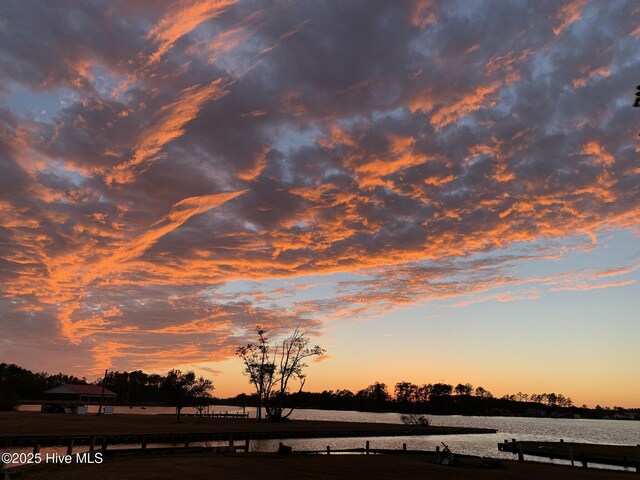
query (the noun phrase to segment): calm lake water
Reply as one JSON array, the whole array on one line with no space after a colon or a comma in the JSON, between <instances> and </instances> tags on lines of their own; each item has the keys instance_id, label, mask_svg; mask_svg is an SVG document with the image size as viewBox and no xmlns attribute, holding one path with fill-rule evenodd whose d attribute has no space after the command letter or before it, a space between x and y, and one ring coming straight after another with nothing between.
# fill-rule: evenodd
<instances>
[{"instance_id":1,"label":"calm lake water","mask_svg":"<svg viewBox=\"0 0 640 480\"><path fill-rule=\"evenodd\" d=\"M437 426L484 427L498 430L497 434L396 437L378 437L368 439L372 448L402 448L402 444L406 443L408 449L425 450L433 450L443 442L447 444L454 453L486 456L509 459L516 458L513 454L498 451L497 445L506 439L552 441L562 440L569 442L596 443L619 445L640 445L640 422L636 421L502 417L447 416L428 415L430 424ZM298 409L293 412L291 419L383 423L402 424L401 414L305 409ZM282 441L296 450L323 450L328 445L335 449L364 447L366 438L336 438L334 439L294 439ZM115 414L168 414L176 412L172 407L149 407L145 408L115 407ZM251 441L251 451L275 451L278 447L279 440ZM213 406L210 411L217 412L242 413L242 407L230 406ZM532 460L563 464L570 462L531 457L524 457ZM25 405L19 409L26 411L39 410L39 406ZM246 408L246 412L255 417L255 408ZM195 409L185 408L182 413L195 413Z\"/></svg>"}]
</instances>

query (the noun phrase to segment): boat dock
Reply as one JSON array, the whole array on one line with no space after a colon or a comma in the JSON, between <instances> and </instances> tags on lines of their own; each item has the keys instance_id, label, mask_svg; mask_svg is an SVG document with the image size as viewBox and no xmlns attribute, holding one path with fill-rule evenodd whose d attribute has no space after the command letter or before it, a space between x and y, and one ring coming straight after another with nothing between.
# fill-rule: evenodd
<instances>
[{"instance_id":1,"label":"boat dock","mask_svg":"<svg viewBox=\"0 0 640 480\"><path fill-rule=\"evenodd\" d=\"M640 473L640 444L636 446L627 446L565 442L561 440L560 442L516 441L514 438L511 442L507 440L503 443L498 444L498 450L505 452L510 452L518 455L518 460L523 461L525 455L555 459L569 460L573 466L577 463L587 468L589 464L595 464L617 466L627 468L635 468L637 473Z\"/></svg>"},{"instance_id":2,"label":"boat dock","mask_svg":"<svg viewBox=\"0 0 640 480\"><path fill-rule=\"evenodd\" d=\"M0 436L0 448L21 447L32 447L36 451L45 446L66 446L72 450L74 446L89 445L90 449L99 448L106 450L109 445L140 445L143 449L148 444L168 444L188 446L192 443L213 442L226 442L258 440L293 439L326 438L335 438L392 437L434 435L495 433L495 430L484 429L436 427L416 428L411 428L401 425L381 425L377 428L373 425L364 424L361 428L353 429L281 429L245 431L240 430L220 431L194 431L182 433L156 433L85 435L22 435Z\"/></svg>"},{"instance_id":3,"label":"boat dock","mask_svg":"<svg viewBox=\"0 0 640 480\"><path fill-rule=\"evenodd\" d=\"M249 418L249 414L247 413L211 412L205 412L201 413L193 413L181 414L181 416L186 417L214 418Z\"/></svg>"}]
</instances>

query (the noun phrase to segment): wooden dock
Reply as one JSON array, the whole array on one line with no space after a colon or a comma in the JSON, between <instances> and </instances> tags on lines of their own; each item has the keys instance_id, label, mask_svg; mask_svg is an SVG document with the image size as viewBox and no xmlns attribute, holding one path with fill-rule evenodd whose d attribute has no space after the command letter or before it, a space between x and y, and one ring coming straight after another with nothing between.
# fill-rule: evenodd
<instances>
[{"instance_id":1,"label":"wooden dock","mask_svg":"<svg viewBox=\"0 0 640 480\"><path fill-rule=\"evenodd\" d=\"M517 454L520 461L524 460L524 455L554 459L569 460L573 466L577 463L587 468L589 464L595 464L617 466L627 468L635 468L637 473L640 473L640 445L634 446L627 446L565 442L555 442L519 441L514 439L510 442L506 439L504 443L498 444L498 450Z\"/></svg>"},{"instance_id":2,"label":"wooden dock","mask_svg":"<svg viewBox=\"0 0 640 480\"><path fill-rule=\"evenodd\" d=\"M249 413L240 413L218 412L204 412L202 413L193 413L181 414L181 416L186 417L211 418L249 418Z\"/></svg>"},{"instance_id":3,"label":"wooden dock","mask_svg":"<svg viewBox=\"0 0 640 480\"><path fill-rule=\"evenodd\" d=\"M495 433L495 430L466 428L462 429L442 427L412 428L401 425L381 425L379 429L372 425L357 429L304 429L291 430L281 429L246 431L237 430L233 431L196 431L181 433L148 433L126 434L88 435L24 435L0 436L0 448L21 447L33 447L35 451L41 447L52 446L87 445L94 448L106 449L110 445L117 445L178 444L187 446L192 443L230 441L325 438L348 438L410 436Z\"/></svg>"}]
</instances>

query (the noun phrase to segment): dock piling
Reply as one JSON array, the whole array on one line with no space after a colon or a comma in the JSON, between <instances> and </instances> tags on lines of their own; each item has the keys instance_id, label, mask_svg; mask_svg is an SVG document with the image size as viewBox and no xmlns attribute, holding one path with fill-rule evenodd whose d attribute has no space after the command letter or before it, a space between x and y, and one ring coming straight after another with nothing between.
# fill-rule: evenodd
<instances>
[{"instance_id":1,"label":"dock piling","mask_svg":"<svg viewBox=\"0 0 640 480\"><path fill-rule=\"evenodd\" d=\"M569 450L571 465L574 466L574 457L573 450L570 446Z\"/></svg>"},{"instance_id":2,"label":"dock piling","mask_svg":"<svg viewBox=\"0 0 640 480\"><path fill-rule=\"evenodd\" d=\"M518 460L520 461L524 461L524 457L522 444L518 444Z\"/></svg>"},{"instance_id":3,"label":"dock piling","mask_svg":"<svg viewBox=\"0 0 640 480\"><path fill-rule=\"evenodd\" d=\"M366 441L365 450L365 454L368 455L369 455L370 451L370 444L369 440Z\"/></svg>"}]
</instances>

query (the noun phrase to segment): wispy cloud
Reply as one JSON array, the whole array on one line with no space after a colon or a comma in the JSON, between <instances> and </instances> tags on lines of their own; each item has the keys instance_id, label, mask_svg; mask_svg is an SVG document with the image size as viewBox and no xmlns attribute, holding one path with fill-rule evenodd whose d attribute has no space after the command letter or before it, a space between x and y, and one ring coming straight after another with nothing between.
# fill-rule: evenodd
<instances>
[{"instance_id":1,"label":"wispy cloud","mask_svg":"<svg viewBox=\"0 0 640 480\"><path fill-rule=\"evenodd\" d=\"M219 99L229 93L223 84L222 79L218 79L207 85L197 85L185 89L177 100L161 107L157 112L157 116L151 124L143 130L133 149L133 156L127 161L115 166L112 172L106 176L106 184L117 183L131 183L135 178L136 174L143 170L151 163L158 160L160 151L168 143L178 138L184 134L185 125L196 117L203 105L207 102Z\"/></svg>"},{"instance_id":2,"label":"wispy cloud","mask_svg":"<svg viewBox=\"0 0 640 480\"><path fill-rule=\"evenodd\" d=\"M175 42L193 30L205 21L214 18L222 13L238 0L183 0L175 3L175 8L170 8L160 20L148 33L147 39L158 45L157 49L149 58L149 63L157 62L168 50L172 48Z\"/></svg>"}]
</instances>

